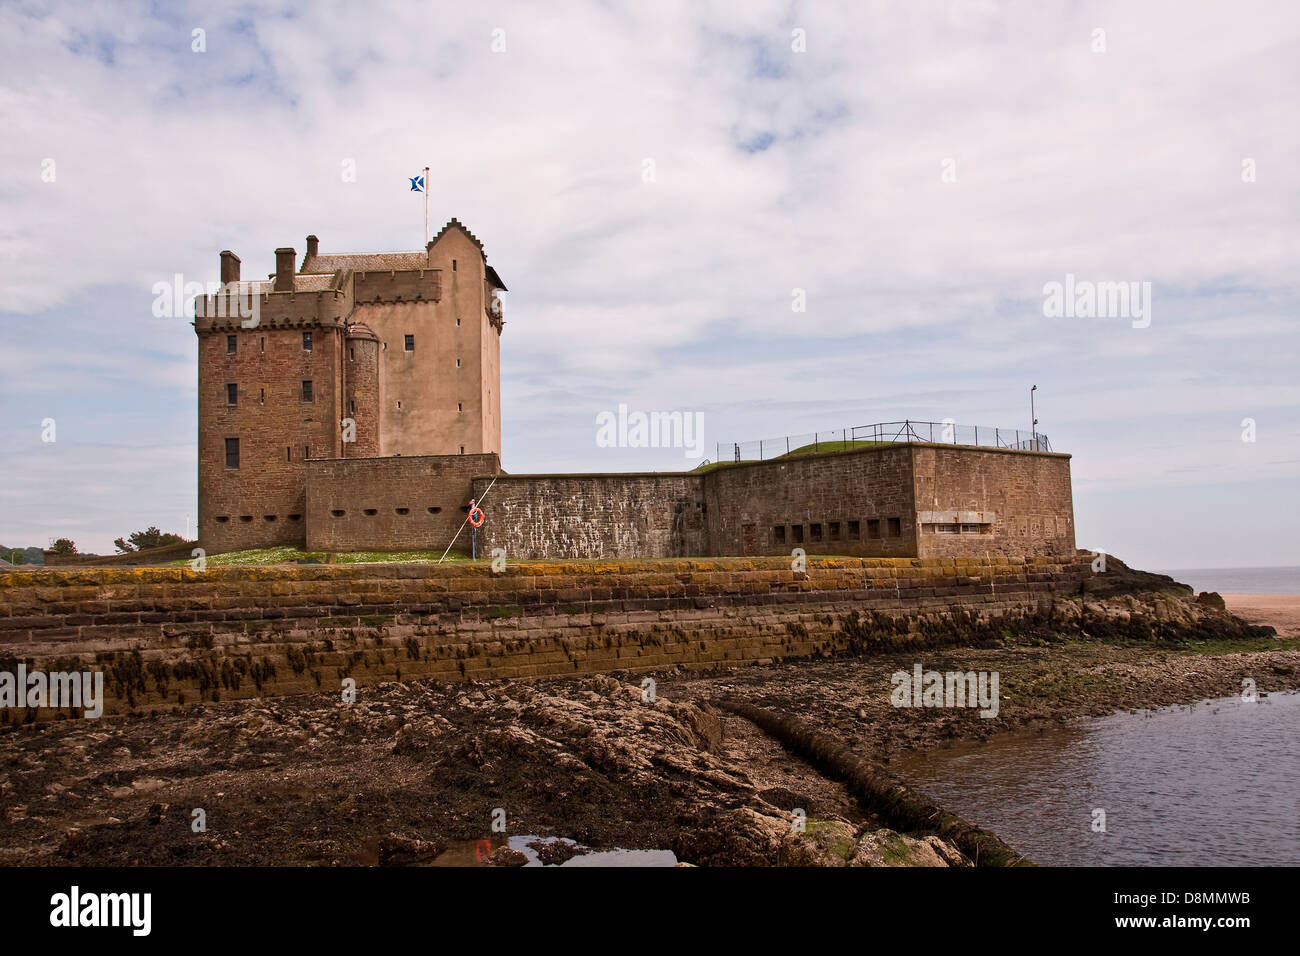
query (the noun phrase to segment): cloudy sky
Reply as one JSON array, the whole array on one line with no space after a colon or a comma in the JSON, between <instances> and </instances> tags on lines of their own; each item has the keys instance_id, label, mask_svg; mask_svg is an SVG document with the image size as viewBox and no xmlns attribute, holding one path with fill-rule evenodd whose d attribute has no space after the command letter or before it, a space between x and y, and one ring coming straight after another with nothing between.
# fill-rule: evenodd
<instances>
[{"instance_id":1,"label":"cloudy sky","mask_svg":"<svg viewBox=\"0 0 1300 956\"><path fill-rule=\"evenodd\" d=\"M617 408L703 412L707 458L719 443L908 418L1027 429L1032 384L1042 431L1072 458L1078 542L1153 569L1300 564L1300 187L1300 6L1282 2L736 3L4 4L0 21L0 543L27 546L70 535L83 550L111 551L111 539L150 524L183 533L195 512L195 336L186 319L153 317L155 282L216 280L219 249L234 248L248 277L273 272L273 250L317 233L324 253L416 249L422 244L423 204L406 179L430 164L432 219L460 218L478 235L509 288L502 351L503 463L509 471L678 469L695 465L679 450L597 448L596 414ZM1044 284L1076 280L1150 283L1150 319L1045 316Z\"/></svg>"}]
</instances>

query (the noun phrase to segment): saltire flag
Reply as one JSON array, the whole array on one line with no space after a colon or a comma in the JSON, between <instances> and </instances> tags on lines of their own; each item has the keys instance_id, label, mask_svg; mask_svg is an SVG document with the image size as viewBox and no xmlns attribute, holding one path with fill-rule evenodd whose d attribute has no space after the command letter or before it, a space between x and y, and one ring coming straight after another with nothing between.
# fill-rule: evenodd
<instances>
[{"instance_id":1,"label":"saltire flag","mask_svg":"<svg viewBox=\"0 0 1300 956\"><path fill-rule=\"evenodd\" d=\"M423 175L409 178L411 184L410 191L424 192L425 180Z\"/></svg>"}]
</instances>

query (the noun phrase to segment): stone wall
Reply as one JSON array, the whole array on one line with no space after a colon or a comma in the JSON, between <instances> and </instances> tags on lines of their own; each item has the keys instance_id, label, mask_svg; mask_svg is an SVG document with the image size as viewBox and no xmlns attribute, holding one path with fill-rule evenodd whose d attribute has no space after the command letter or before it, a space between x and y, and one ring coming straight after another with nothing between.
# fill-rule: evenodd
<instances>
[{"instance_id":1,"label":"stone wall","mask_svg":"<svg viewBox=\"0 0 1300 956\"><path fill-rule=\"evenodd\" d=\"M704 479L712 554L788 554L797 547L810 554L825 554L899 557L916 555L911 446L900 445L731 466L708 473Z\"/></svg>"},{"instance_id":2,"label":"stone wall","mask_svg":"<svg viewBox=\"0 0 1300 956\"><path fill-rule=\"evenodd\" d=\"M700 475L666 473L646 474L499 476L493 485L489 477L474 480L474 498L484 499L485 523L480 532L481 557L497 546L504 549L509 559L564 558L634 558L673 557L709 554L704 498Z\"/></svg>"},{"instance_id":3,"label":"stone wall","mask_svg":"<svg viewBox=\"0 0 1300 956\"><path fill-rule=\"evenodd\" d=\"M306 483L307 549L314 551L443 551L464 522L472 495L471 482L475 476L498 472L499 460L495 454L452 456L391 457L368 459L337 459L308 462ZM457 542L454 550L467 553L470 547L467 529Z\"/></svg>"},{"instance_id":4,"label":"stone wall","mask_svg":"<svg viewBox=\"0 0 1300 956\"><path fill-rule=\"evenodd\" d=\"M1078 592L1087 567L1073 559L809 559L807 573L794 573L785 558L512 564L496 575L483 565L370 565L208 569L21 570L0 574L0 671L26 661L29 671L103 670L109 697L105 712L137 711L199 701L338 690L349 676L360 686L396 679L528 678L682 666L696 668L869 651L876 647L931 646L968 640L979 623L1036 612L1064 594ZM28 720L23 710L4 709L0 720Z\"/></svg>"},{"instance_id":5,"label":"stone wall","mask_svg":"<svg viewBox=\"0 0 1300 956\"><path fill-rule=\"evenodd\" d=\"M1070 464L1068 455L997 449L937 446L912 446L920 556L1015 556L1029 553L1071 555L1075 550ZM990 522L973 529L958 519L978 518L981 511ZM935 533L941 525L961 525L961 533Z\"/></svg>"}]
</instances>

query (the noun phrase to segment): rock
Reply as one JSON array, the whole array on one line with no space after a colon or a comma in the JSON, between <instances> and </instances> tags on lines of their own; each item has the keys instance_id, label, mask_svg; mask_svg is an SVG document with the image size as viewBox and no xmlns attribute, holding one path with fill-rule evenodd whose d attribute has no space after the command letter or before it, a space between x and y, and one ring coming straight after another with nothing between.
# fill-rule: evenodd
<instances>
[{"instance_id":1,"label":"rock","mask_svg":"<svg viewBox=\"0 0 1300 956\"><path fill-rule=\"evenodd\" d=\"M378 862L380 866L407 866L432 859L442 852L443 847L438 843L400 836L394 833L390 833L379 841L378 852Z\"/></svg>"},{"instance_id":2,"label":"rock","mask_svg":"<svg viewBox=\"0 0 1300 956\"><path fill-rule=\"evenodd\" d=\"M590 853L589 849L564 840L545 841L537 840L527 845L536 852L542 864L548 866L562 864L573 857Z\"/></svg>"},{"instance_id":3,"label":"rock","mask_svg":"<svg viewBox=\"0 0 1300 956\"><path fill-rule=\"evenodd\" d=\"M849 861L850 866L965 866L970 864L961 852L938 837L933 835L918 839L887 829L881 829L864 834Z\"/></svg>"},{"instance_id":4,"label":"rock","mask_svg":"<svg viewBox=\"0 0 1300 956\"><path fill-rule=\"evenodd\" d=\"M526 865L528 861L527 855L504 845L496 848L492 851L488 859L491 866L517 867Z\"/></svg>"}]
</instances>

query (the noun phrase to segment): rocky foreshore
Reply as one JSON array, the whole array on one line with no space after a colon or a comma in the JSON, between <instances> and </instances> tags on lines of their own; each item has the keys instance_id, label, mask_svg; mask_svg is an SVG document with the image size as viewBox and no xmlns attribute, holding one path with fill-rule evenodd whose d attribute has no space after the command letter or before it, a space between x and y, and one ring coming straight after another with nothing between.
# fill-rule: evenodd
<instances>
[{"instance_id":1,"label":"rocky foreshore","mask_svg":"<svg viewBox=\"0 0 1300 956\"><path fill-rule=\"evenodd\" d=\"M7 864L144 865L413 865L466 860L466 845L496 865L519 865L527 858L504 845L508 836L562 837L572 843L536 842L541 862L560 863L577 853L610 848L669 850L682 862L700 865L971 865L973 857L933 827L915 827L888 806L873 802L825 766L815 767L758 726L719 705L726 699L801 719L885 781L892 755L1036 724L1240 693L1247 678L1262 693L1300 687L1300 649L1227 615L1216 600L1168 588L1164 580L1061 601L1017 633L980 634L978 645L743 668L711 674L657 673L653 690L643 675L462 683L394 682L359 690L355 704L331 693L198 705L153 714L6 727L0 733L0 861ZM921 664L926 670L999 673L998 717L986 720L973 709L894 707L892 675Z\"/></svg>"}]
</instances>

